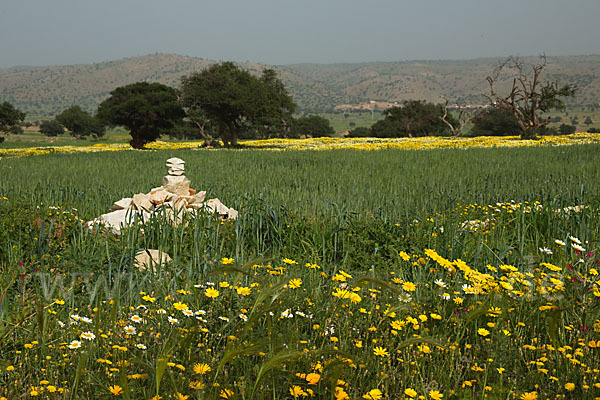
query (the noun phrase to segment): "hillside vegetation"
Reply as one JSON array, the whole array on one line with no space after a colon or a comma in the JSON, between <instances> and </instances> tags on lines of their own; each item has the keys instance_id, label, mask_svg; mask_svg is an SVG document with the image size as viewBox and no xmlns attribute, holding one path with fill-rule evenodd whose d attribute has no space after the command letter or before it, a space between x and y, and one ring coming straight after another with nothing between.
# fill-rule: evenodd
<instances>
[{"instance_id":1,"label":"hillside vegetation","mask_svg":"<svg viewBox=\"0 0 600 400\"><path fill-rule=\"evenodd\" d=\"M483 95L488 89L486 78L501 58L483 58L472 60L390 62L379 62L344 64L301 64L273 66L299 106L299 111L318 112L328 111L338 104L356 104L373 100L399 102L410 99L418 99L439 103L441 95L453 100L460 99L466 103L479 104L485 102ZM53 116L72 105L78 105L87 111L95 112L97 105L108 96L109 92L117 87L140 81L158 82L178 87L181 77L204 69L216 62L199 58L168 54L154 54L92 64L43 67L30 67L24 66L0 69L0 100L8 101L29 114L27 118ZM571 104L587 105L596 104L600 101L600 55L566 57L548 57L545 79L579 85L578 94ZM238 65L257 74L269 65L258 63L246 62ZM539 61L536 57L528 57L524 60L530 64Z\"/></svg>"}]
</instances>

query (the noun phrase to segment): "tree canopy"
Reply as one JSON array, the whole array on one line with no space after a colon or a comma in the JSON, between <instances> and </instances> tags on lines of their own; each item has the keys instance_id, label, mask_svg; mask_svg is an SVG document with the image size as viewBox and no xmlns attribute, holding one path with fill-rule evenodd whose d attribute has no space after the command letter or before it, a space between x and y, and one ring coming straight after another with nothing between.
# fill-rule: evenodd
<instances>
[{"instance_id":1,"label":"tree canopy","mask_svg":"<svg viewBox=\"0 0 600 400\"><path fill-rule=\"evenodd\" d=\"M569 84L561 86L556 82L542 82L541 76L548 60L542 55L540 64L529 66L525 65L519 58L511 56L495 68L492 75L487 77L490 89L490 94L486 96L492 106L504 109L512 113L519 126L522 139L531 139L536 137L540 129L549 123L549 118L542 119L540 114L551 109L565 109L565 104L562 97L574 97L577 87ZM508 94L500 94L496 87L503 79L512 81Z\"/></svg>"},{"instance_id":2,"label":"tree canopy","mask_svg":"<svg viewBox=\"0 0 600 400\"><path fill-rule=\"evenodd\" d=\"M293 121L292 127L292 131L295 136L303 135L313 137L330 137L335 134L335 130L331 126L329 120L323 117L315 115L307 116L301 117Z\"/></svg>"},{"instance_id":3,"label":"tree canopy","mask_svg":"<svg viewBox=\"0 0 600 400\"><path fill-rule=\"evenodd\" d=\"M444 115L444 106L440 104L427 103L415 100L409 101L405 101L402 107L392 107L384 111L385 118L375 123L371 128L371 134L375 137L406 137L445 135L450 135L450 130L442 118ZM451 114L445 117L448 122L455 126L458 124Z\"/></svg>"},{"instance_id":4,"label":"tree canopy","mask_svg":"<svg viewBox=\"0 0 600 400\"><path fill-rule=\"evenodd\" d=\"M9 102L5 101L0 106L0 133L3 132L17 134L22 132L22 128L18 125L25 118L26 114L17 109Z\"/></svg>"},{"instance_id":5,"label":"tree canopy","mask_svg":"<svg viewBox=\"0 0 600 400\"><path fill-rule=\"evenodd\" d=\"M99 106L97 115L104 123L114 125L121 125L128 128L132 137L130 143L132 147L140 149L147 143L155 140L168 129L172 128L174 122L183 118L185 114L178 101L178 90L159 83L140 82L120 87L112 91L109 98L102 102Z\"/></svg>"},{"instance_id":6,"label":"tree canopy","mask_svg":"<svg viewBox=\"0 0 600 400\"><path fill-rule=\"evenodd\" d=\"M55 119L51 120L44 121L40 124L39 129L43 135L51 137L59 135L65 132L62 124Z\"/></svg>"},{"instance_id":7,"label":"tree canopy","mask_svg":"<svg viewBox=\"0 0 600 400\"><path fill-rule=\"evenodd\" d=\"M501 108L493 107L490 107L478 112L472 120L473 124L471 131L471 135L491 136L502 136L515 135L520 133L520 127L514 115L508 110Z\"/></svg>"},{"instance_id":8,"label":"tree canopy","mask_svg":"<svg viewBox=\"0 0 600 400\"><path fill-rule=\"evenodd\" d=\"M103 136L105 132L105 126L96 118L80 108L79 106L75 105L63 111L63 112L56 116L56 120L70 131L71 135L77 138L83 138L89 136L93 136L97 138Z\"/></svg>"},{"instance_id":9,"label":"tree canopy","mask_svg":"<svg viewBox=\"0 0 600 400\"><path fill-rule=\"evenodd\" d=\"M214 124L225 146L235 146L242 130L250 131L287 129L288 125L296 106L283 84L277 77L275 71L271 69L265 69L260 77L256 77L230 62L225 62L220 64L216 64L203 71L181 79L182 87L181 103L185 109L188 117L200 125L199 117Z\"/></svg>"}]
</instances>

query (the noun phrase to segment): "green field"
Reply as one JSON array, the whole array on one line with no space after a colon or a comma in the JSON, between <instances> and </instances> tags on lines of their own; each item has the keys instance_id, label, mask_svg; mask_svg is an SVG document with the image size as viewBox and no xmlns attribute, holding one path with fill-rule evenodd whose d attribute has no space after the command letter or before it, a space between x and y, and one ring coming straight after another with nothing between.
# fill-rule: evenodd
<instances>
[{"instance_id":1,"label":"green field","mask_svg":"<svg viewBox=\"0 0 600 400\"><path fill-rule=\"evenodd\" d=\"M200 150L113 152L86 154L62 154L0 159L0 395L7 398L256 399L326 398L331 399L517 399L560 398L594 399L600 396L600 256L600 162L600 144L556 147L424 150L330 151ZM159 186L169 157L184 158L191 186L240 211L238 220L224 222L204 212L175 225L161 216L117 234L89 230L81 223L108 211L114 201ZM160 249L174 260L158 269L139 271L133 267L133 258L140 249Z\"/></svg>"}]
</instances>

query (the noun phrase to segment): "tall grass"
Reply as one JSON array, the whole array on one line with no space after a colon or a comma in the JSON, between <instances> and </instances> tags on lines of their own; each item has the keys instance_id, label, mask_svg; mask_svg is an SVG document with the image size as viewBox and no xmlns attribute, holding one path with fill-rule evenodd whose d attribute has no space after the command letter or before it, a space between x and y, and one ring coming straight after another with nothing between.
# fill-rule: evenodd
<instances>
[{"instance_id":1,"label":"tall grass","mask_svg":"<svg viewBox=\"0 0 600 400\"><path fill-rule=\"evenodd\" d=\"M528 399L539 398L596 398L600 392L600 282L598 276L600 225L596 153L600 146L554 148L353 152L180 151L60 155L0 160L0 362L0 395L9 398L141 398L210 399L215 398L274 399L303 397L349 399L412 398L413 393L424 398ZM165 172L164 161L173 155L184 159L191 184L241 211L238 220L222 223L216 216L200 213L175 226L161 216L116 235L86 229L79 221L106 212L115 200L158 186ZM136 253L144 249L159 249L174 258L171 263L140 271L132 265ZM576 210L562 210L577 203L587 206Z\"/></svg>"},{"instance_id":2,"label":"tall grass","mask_svg":"<svg viewBox=\"0 0 600 400\"><path fill-rule=\"evenodd\" d=\"M56 155L0 160L0 194L12 198L26 197L33 200L76 207L84 217L89 218L107 210L115 200L159 186L166 171L164 161L173 155L186 160L186 173L195 188L205 190L228 205L241 208L249 201L259 198L274 207L283 206L305 215L314 215L333 207L344 212L355 212L362 215L377 214L385 218L434 212L454 207L457 203L474 202L481 204L509 200L521 201L526 200L554 201L565 204L581 203L596 197L600 187L597 177L600 171L597 155L600 149L598 145L516 149L491 149L363 152L357 151L285 152L253 151L201 151L185 150Z\"/></svg>"}]
</instances>

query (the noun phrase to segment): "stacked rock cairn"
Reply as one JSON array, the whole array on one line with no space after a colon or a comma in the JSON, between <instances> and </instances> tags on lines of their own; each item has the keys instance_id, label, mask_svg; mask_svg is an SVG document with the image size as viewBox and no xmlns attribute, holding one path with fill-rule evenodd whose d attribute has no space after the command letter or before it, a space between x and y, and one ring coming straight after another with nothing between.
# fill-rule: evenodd
<instances>
[{"instance_id":1,"label":"stacked rock cairn","mask_svg":"<svg viewBox=\"0 0 600 400\"><path fill-rule=\"evenodd\" d=\"M123 198L115 202L110 212L102 215L87 223L89 227L104 226L111 229L113 233L120 234L122 228L147 221L159 212L164 214L171 222L180 223L185 212L192 216L196 210L203 210L209 213L216 213L222 220L237 219L238 213L235 209L226 207L217 197L206 201L206 191L196 192L190 185L190 181L185 175L185 161L178 158L171 158L167 160L168 174L162 178L162 186L152 189L148 194L138 193L129 198Z\"/></svg>"}]
</instances>

